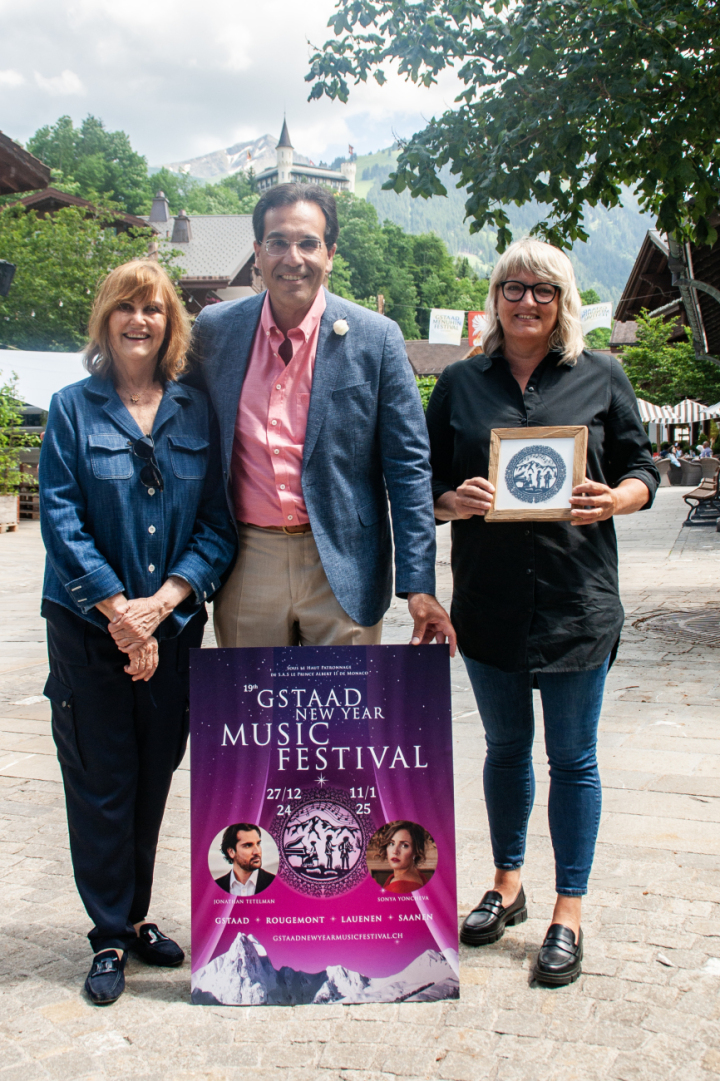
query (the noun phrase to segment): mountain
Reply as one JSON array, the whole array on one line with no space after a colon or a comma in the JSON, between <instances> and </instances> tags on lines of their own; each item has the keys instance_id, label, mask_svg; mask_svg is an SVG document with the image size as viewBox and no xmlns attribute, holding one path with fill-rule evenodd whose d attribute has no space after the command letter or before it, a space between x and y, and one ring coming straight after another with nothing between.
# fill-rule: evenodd
<instances>
[{"instance_id":1,"label":"mountain","mask_svg":"<svg viewBox=\"0 0 720 1081\"><path fill-rule=\"evenodd\" d=\"M267 134L256 139L238 143L230 147L197 157L165 164L165 168L178 173L188 173L194 178L205 181L219 180L226 176L245 170L251 165L256 175L265 168L276 165L276 149L278 137ZM295 160L301 164L309 164L311 160L295 151Z\"/></svg>"},{"instance_id":2,"label":"mountain","mask_svg":"<svg viewBox=\"0 0 720 1081\"><path fill-rule=\"evenodd\" d=\"M382 185L395 165L398 151L388 149L357 158L356 193L374 205L381 221L389 219L413 234L435 231L444 240L452 255L467 254L479 274L488 274L497 260L495 231L489 228L470 235L469 222L464 221L466 194L455 187L455 179L446 167L440 175L448 193L446 197L437 196L427 200L420 198L412 199L408 191L399 194L382 190ZM618 302L646 232L655 227L655 220L641 211L634 195L629 189L623 189L623 206L608 210L600 206L586 208L585 227L590 236L587 242L574 244L571 255L581 291L593 287L603 300ZM515 239L527 234L548 209L530 203L520 207L512 205L505 207Z\"/></svg>"},{"instance_id":3,"label":"mountain","mask_svg":"<svg viewBox=\"0 0 720 1081\"><path fill-rule=\"evenodd\" d=\"M279 1005L416 1001L430 1001L458 997L457 954L448 959L440 952L427 950L398 974L383 978L371 978L337 964L315 974L300 972L285 965L277 971L270 961L264 948L254 936L239 932L227 953L218 956L192 976L192 1000L194 1004L259 1005Z\"/></svg>"}]
</instances>

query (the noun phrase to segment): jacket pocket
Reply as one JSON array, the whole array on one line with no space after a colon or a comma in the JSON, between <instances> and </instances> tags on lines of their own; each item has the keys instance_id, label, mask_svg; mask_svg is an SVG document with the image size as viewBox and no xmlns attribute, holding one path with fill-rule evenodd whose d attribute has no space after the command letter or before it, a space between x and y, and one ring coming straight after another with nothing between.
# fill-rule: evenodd
<instances>
[{"instance_id":1,"label":"jacket pocket","mask_svg":"<svg viewBox=\"0 0 720 1081\"><path fill-rule=\"evenodd\" d=\"M385 518L387 514L387 506L378 499L374 499L357 508L358 516L363 526L368 526L377 522L381 519Z\"/></svg>"},{"instance_id":2,"label":"jacket pocket","mask_svg":"<svg viewBox=\"0 0 720 1081\"><path fill-rule=\"evenodd\" d=\"M52 703L52 733L61 765L78 770L84 770L85 766L78 746L72 690L51 673L46 682L43 693Z\"/></svg>"},{"instance_id":3,"label":"jacket pocket","mask_svg":"<svg viewBox=\"0 0 720 1081\"><path fill-rule=\"evenodd\" d=\"M104 480L129 479L133 476L132 450L129 440L123 435L119 433L102 433L88 435L88 443L91 462L94 475L97 479Z\"/></svg>"},{"instance_id":4,"label":"jacket pocket","mask_svg":"<svg viewBox=\"0 0 720 1081\"><path fill-rule=\"evenodd\" d=\"M188 480L203 480L207 470L208 459L209 441L188 435L173 435L168 437L171 465L176 478Z\"/></svg>"}]
</instances>

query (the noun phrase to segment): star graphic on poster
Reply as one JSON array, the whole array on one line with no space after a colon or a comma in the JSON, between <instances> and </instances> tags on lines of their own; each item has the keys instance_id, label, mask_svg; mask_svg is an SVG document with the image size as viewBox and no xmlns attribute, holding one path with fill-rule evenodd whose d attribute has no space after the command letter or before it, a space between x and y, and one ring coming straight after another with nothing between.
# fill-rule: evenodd
<instances>
[{"instance_id":1,"label":"star graphic on poster","mask_svg":"<svg viewBox=\"0 0 720 1081\"><path fill-rule=\"evenodd\" d=\"M327 780L322 774L316 777L316 783L322 788L326 783L327 785Z\"/></svg>"},{"instance_id":2,"label":"star graphic on poster","mask_svg":"<svg viewBox=\"0 0 720 1081\"><path fill-rule=\"evenodd\" d=\"M336 920L336 919L333 915L331 918L331 922L335 922Z\"/></svg>"}]
</instances>

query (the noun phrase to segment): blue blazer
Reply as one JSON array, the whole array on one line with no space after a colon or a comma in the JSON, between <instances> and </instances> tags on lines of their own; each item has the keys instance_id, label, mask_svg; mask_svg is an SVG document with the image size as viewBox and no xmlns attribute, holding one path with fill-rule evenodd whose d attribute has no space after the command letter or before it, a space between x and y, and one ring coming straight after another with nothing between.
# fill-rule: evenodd
<instances>
[{"instance_id":1,"label":"blue blazer","mask_svg":"<svg viewBox=\"0 0 720 1081\"><path fill-rule=\"evenodd\" d=\"M383 617L392 597L392 545L388 501L389 496L395 549L395 591L399 597L412 592L435 593L435 532L427 431L421 402L399 327L389 319L325 291L327 306L320 323L302 466L302 491L322 564L334 594L345 612L360 625L372 626ZM194 325L194 348L201 378L212 400L219 423L223 477L229 506L233 509L230 469L239 399L265 295L204 307ZM333 323L344 318L350 328L344 337L333 332Z\"/></svg>"}]
</instances>

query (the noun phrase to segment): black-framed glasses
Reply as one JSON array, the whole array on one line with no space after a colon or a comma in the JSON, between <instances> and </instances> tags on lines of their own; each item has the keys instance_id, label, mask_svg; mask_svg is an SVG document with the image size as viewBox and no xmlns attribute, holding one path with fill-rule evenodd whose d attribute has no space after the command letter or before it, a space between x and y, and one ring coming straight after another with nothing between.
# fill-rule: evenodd
<instances>
[{"instance_id":1,"label":"black-framed glasses","mask_svg":"<svg viewBox=\"0 0 720 1081\"><path fill-rule=\"evenodd\" d=\"M514 280L508 280L500 283L504 298L510 302L518 302L522 300L529 289L534 299L538 304L548 304L552 302L560 291L560 287L552 283L542 282L530 285Z\"/></svg>"},{"instance_id":2,"label":"black-framed glasses","mask_svg":"<svg viewBox=\"0 0 720 1081\"><path fill-rule=\"evenodd\" d=\"M154 441L151 436L143 436L131 444L133 453L145 463L140 471L139 477L142 483L148 488L153 487L162 492L164 488L164 482L155 455Z\"/></svg>"},{"instance_id":3,"label":"black-framed glasses","mask_svg":"<svg viewBox=\"0 0 720 1081\"><path fill-rule=\"evenodd\" d=\"M264 246L267 253L273 257L277 257L285 255L295 242L288 241L285 237L271 237L264 242ZM310 255L315 254L323 247L323 241L317 238L307 237L299 241L296 245L301 253Z\"/></svg>"}]
</instances>

